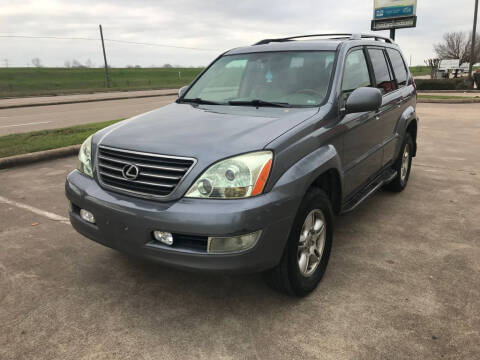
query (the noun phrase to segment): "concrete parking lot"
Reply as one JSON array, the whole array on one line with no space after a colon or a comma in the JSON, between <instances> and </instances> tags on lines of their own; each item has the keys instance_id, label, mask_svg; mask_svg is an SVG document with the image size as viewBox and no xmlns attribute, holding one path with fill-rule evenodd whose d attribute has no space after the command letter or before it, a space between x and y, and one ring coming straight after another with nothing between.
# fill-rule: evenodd
<instances>
[{"instance_id":1,"label":"concrete parking lot","mask_svg":"<svg viewBox=\"0 0 480 360\"><path fill-rule=\"evenodd\" d=\"M64 177L77 163L73 157L0 171L0 359L404 359L475 359L480 352L480 104L419 104L420 123L418 156L415 160L408 188L401 195L380 191L352 213L337 218L332 256L324 280L313 294L303 299L290 298L272 291L263 283L261 275L227 276L182 272L135 259L101 246L77 234L65 220L68 205L63 192Z\"/></svg>"}]
</instances>

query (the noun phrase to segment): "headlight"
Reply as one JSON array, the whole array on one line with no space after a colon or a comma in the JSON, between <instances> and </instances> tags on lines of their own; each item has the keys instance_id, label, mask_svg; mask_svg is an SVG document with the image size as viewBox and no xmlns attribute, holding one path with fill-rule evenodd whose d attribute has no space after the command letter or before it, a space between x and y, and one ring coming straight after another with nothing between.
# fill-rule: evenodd
<instances>
[{"instance_id":1,"label":"headlight","mask_svg":"<svg viewBox=\"0 0 480 360\"><path fill-rule=\"evenodd\" d=\"M205 171L189 190L185 196L196 198L222 198L227 199L244 198L261 194L268 178L271 168L273 155L271 151L261 151L237 156L221 161L213 165Z\"/></svg>"},{"instance_id":2,"label":"headlight","mask_svg":"<svg viewBox=\"0 0 480 360\"><path fill-rule=\"evenodd\" d=\"M93 177L93 174L91 158L91 146L92 136L90 136L82 143L78 156L78 162L77 169L88 176Z\"/></svg>"}]
</instances>

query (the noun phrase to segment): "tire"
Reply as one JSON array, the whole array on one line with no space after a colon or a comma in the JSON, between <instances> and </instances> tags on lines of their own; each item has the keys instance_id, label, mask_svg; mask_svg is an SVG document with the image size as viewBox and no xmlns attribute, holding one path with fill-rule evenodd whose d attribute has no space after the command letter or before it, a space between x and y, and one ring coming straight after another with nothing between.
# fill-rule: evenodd
<instances>
[{"instance_id":1,"label":"tire","mask_svg":"<svg viewBox=\"0 0 480 360\"><path fill-rule=\"evenodd\" d=\"M400 153L392 167L397 173L396 177L389 183L384 186L384 188L390 191L395 192L400 192L404 190L407 186L411 169L412 158L412 154L414 147L413 141L410 133L406 133L404 141L402 145ZM406 154L409 156L405 159L406 163L404 161ZM403 167L406 166L406 168Z\"/></svg>"},{"instance_id":2,"label":"tire","mask_svg":"<svg viewBox=\"0 0 480 360\"><path fill-rule=\"evenodd\" d=\"M302 297L307 295L315 289L325 273L331 250L333 234L333 213L329 198L323 190L316 188L311 188L307 193L301 203L290 232L288 240L280 263L274 268L265 273L267 283L276 290L295 296ZM306 237L306 228L312 229ZM324 225L322 232L321 227L322 221ZM303 272L299 267L303 265ZM306 255L309 251L312 255Z\"/></svg>"}]
</instances>

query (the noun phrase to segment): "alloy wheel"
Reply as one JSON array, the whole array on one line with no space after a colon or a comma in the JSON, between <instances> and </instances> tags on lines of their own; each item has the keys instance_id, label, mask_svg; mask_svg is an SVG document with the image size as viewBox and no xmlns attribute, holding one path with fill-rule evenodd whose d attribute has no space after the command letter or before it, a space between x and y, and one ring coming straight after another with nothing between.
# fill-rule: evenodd
<instances>
[{"instance_id":1,"label":"alloy wheel","mask_svg":"<svg viewBox=\"0 0 480 360\"><path fill-rule=\"evenodd\" d=\"M326 221L323 212L319 209L313 209L307 216L301 230L297 254L297 258L299 269L302 275L306 277L312 276L320 263L325 246L326 236Z\"/></svg>"}]
</instances>

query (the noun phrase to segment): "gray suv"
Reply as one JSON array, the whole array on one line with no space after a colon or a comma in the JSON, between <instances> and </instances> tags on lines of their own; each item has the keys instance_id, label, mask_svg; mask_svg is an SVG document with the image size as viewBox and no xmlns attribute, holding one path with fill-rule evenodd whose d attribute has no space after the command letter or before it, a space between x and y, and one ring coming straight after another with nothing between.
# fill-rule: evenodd
<instances>
[{"instance_id":1,"label":"gray suv","mask_svg":"<svg viewBox=\"0 0 480 360\"><path fill-rule=\"evenodd\" d=\"M264 272L269 283L275 288L296 296L303 296L315 289L326 269L332 245L335 215L350 211L381 187L400 193L407 186L412 158L416 153L417 121L415 84L397 45L390 39L372 35L350 34L320 34L277 39L265 39L253 45L227 51L210 64L189 86L180 89L178 99L169 105L115 124L97 132L83 143L79 154L78 169L69 174L66 183L66 194L70 202L70 221L77 231L98 243L163 264L196 271L211 271L225 273Z\"/></svg>"}]
</instances>

